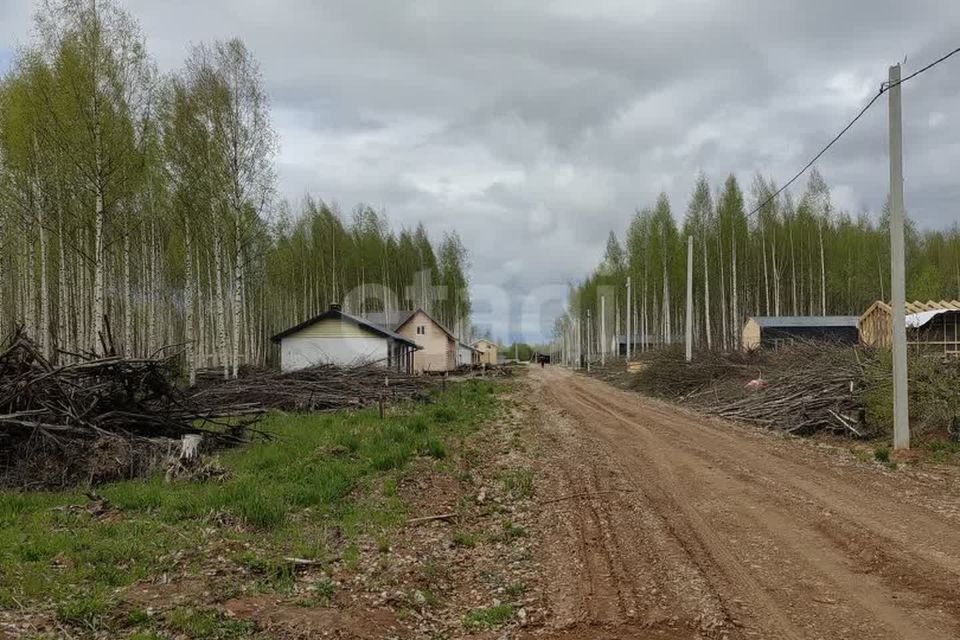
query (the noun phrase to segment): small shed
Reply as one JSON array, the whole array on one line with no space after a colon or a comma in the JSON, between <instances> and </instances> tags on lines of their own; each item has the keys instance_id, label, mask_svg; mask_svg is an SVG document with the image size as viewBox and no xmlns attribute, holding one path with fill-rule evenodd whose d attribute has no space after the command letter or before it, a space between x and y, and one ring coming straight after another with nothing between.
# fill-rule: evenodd
<instances>
[{"instance_id":1,"label":"small shed","mask_svg":"<svg viewBox=\"0 0 960 640\"><path fill-rule=\"evenodd\" d=\"M658 347L658 341L655 335L634 335L630 337L630 350L631 354L639 353L645 350L650 350ZM627 353L628 339L626 335L616 335L611 341L611 349L617 354L624 357Z\"/></svg>"},{"instance_id":2,"label":"small shed","mask_svg":"<svg viewBox=\"0 0 960 640\"><path fill-rule=\"evenodd\" d=\"M854 345L859 342L858 316L756 316L748 318L742 330L742 349L746 351L761 348L776 348L792 342L810 340Z\"/></svg>"},{"instance_id":3,"label":"small shed","mask_svg":"<svg viewBox=\"0 0 960 640\"><path fill-rule=\"evenodd\" d=\"M928 353L940 353L947 357L960 358L960 301L956 300L948 301L907 302L905 310L908 347ZM884 301L877 301L870 306L858 320L863 344L889 349L892 345L892 306Z\"/></svg>"},{"instance_id":4,"label":"small shed","mask_svg":"<svg viewBox=\"0 0 960 640\"><path fill-rule=\"evenodd\" d=\"M281 370L286 372L323 364L346 366L374 363L400 371L411 372L413 363L413 355L417 348L416 343L400 335L345 312L337 305L331 305L327 311L273 336L270 340L280 345L280 356Z\"/></svg>"},{"instance_id":5,"label":"small shed","mask_svg":"<svg viewBox=\"0 0 960 640\"><path fill-rule=\"evenodd\" d=\"M479 361L481 364L494 365L498 364L498 355L499 347L492 341L484 338L474 342L472 346L479 352Z\"/></svg>"}]
</instances>

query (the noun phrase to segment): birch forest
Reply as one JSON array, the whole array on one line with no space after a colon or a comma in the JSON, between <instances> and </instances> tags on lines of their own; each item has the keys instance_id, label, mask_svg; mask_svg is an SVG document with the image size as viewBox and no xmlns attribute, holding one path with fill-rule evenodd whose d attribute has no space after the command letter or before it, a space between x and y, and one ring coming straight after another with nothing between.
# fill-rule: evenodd
<instances>
[{"instance_id":1,"label":"birch forest","mask_svg":"<svg viewBox=\"0 0 960 640\"><path fill-rule=\"evenodd\" d=\"M198 44L188 51L182 68L168 75L157 72L135 19L115 3L105 0L58 0L41 4L32 43L20 49L0 86L0 329L4 335L21 325L54 361L78 352L101 353L111 345L128 357L144 357L166 348L182 349L186 374L193 380L197 369L214 368L228 378L245 365L272 362L270 335L341 302L356 314L392 306L421 306L452 328L464 327L470 310L465 249L456 234L445 235L435 248L423 227L393 231L384 213L362 205L347 213L312 197L295 204L277 200L274 165L279 141L271 125L269 104L257 61L241 40Z\"/></svg>"},{"instance_id":2,"label":"birch forest","mask_svg":"<svg viewBox=\"0 0 960 640\"><path fill-rule=\"evenodd\" d=\"M798 198L788 191L771 200L778 187L770 180L756 175L747 194L732 174L715 190L702 174L697 180L679 226L667 195L661 194L654 205L635 212L621 237L611 230L602 261L588 278L570 289L570 313L558 320L557 336L573 342L578 326L585 353L589 321L593 354L600 351L600 336L626 335L628 313L633 344L654 346L683 341L685 324L687 244L692 235L694 243L694 345L698 348L731 350L739 345L742 326L749 315L861 315L873 301L890 299L890 247L887 209L853 215L834 207L826 180L815 168ZM919 231L908 218L906 229L906 299L933 300L960 298L960 225L944 231Z\"/></svg>"}]
</instances>

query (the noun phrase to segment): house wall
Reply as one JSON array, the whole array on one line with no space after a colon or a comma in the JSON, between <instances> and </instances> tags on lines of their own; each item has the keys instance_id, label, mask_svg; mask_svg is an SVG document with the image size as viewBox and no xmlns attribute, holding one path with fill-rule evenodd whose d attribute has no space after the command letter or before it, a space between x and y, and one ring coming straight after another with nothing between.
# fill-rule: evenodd
<instances>
[{"instance_id":1,"label":"house wall","mask_svg":"<svg viewBox=\"0 0 960 640\"><path fill-rule=\"evenodd\" d=\"M371 333L353 324L336 319L328 319L316 323L281 339L280 348L281 371L291 371L321 364L331 364L346 366L372 362L382 362L385 366L388 355L389 339Z\"/></svg>"},{"instance_id":2,"label":"house wall","mask_svg":"<svg viewBox=\"0 0 960 640\"><path fill-rule=\"evenodd\" d=\"M421 349L415 352L413 358L413 368L415 372L434 371L448 371L456 369L456 342L425 313L418 311L396 330L397 333L415 342ZM424 326L425 334L417 334L417 326Z\"/></svg>"},{"instance_id":3,"label":"house wall","mask_svg":"<svg viewBox=\"0 0 960 640\"><path fill-rule=\"evenodd\" d=\"M457 346L457 366L468 366L472 364L472 356L473 352L471 349L458 345Z\"/></svg>"},{"instance_id":4,"label":"house wall","mask_svg":"<svg viewBox=\"0 0 960 640\"><path fill-rule=\"evenodd\" d=\"M480 340L474 345L480 352L480 363L495 365L497 364L497 346L494 344L485 340Z\"/></svg>"},{"instance_id":5,"label":"house wall","mask_svg":"<svg viewBox=\"0 0 960 640\"><path fill-rule=\"evenodd\" d=\"M865 345L883 348L891 348L892 324L892 317L890 312L879 305L873 305L861 318L859 322L860 339Z\"/></svg>"},{"instance_id":6,"label":"house wall","mask_svg":"<svg viewBox=\"0 0 960 640\"><path fill-rule=\"evenodd\" d=\"M823 327L770 327L761 329L761 346L765 348L775 348L784 343L788 343L792 341L817 341L829 343L853 345L857 344L859 340L859 333L857 327L843 326L825 326Z\"/></svg>"},{"instance_id":7,"label":"house wall","mask_svg":"<svg viewBox=\"0 0 960 640\"><path fill-rule=\"evenodd\" d=\"M747 351L756 349L761 346L761 332L759 324L755 320L751 318L745 324L742 331L742 350Z\"/></svg>"}]
</instances>

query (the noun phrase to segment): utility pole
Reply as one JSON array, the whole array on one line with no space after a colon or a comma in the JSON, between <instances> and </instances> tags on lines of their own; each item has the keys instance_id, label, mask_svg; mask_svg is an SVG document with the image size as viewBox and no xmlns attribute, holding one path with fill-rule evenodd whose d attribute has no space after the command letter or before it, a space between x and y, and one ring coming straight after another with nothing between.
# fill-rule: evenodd
<instances>
[{"instance_id":1,"label":"utility pole","mask_svg":"<svg viewBox=\"0 0 960 640\"><path fill-rule=\"evenodd\" d=\"M587 346L586 369L589 374L590 369L590 365L592 348L592 327L591 310L587 308Z\"/></svg>"},{"instance_id":2,"label":"utility pole","mask_svg":"<svg viewBox=\"0 0 960 640\"><path fill-rule=\"evenodd\" d=\"M686 329L685 338L686 346L685 356L687 362L692 362L693 320L693 237L691 234L688 238L687 265L686 314Z\"/></svg>"},{"instance_id":3,"label":"utility pole","mask_svg":"<svg viewBox=\"0 0 960 640\"><path fill-rule=\"evenodd\" d=\"M626 329L626 358L628 362L631 355L631 318L632 314L631 299L631 278L629 275L626 282L627 294L627 300L626 304L627 308Z\"/></svg>"},{"instance_id":4,"label":"utility pole","mask_svg":"<svg viewBox=\"0 0 960 640\"><path fill-rule=\"evenodd\" d=\"M582 360L581 356L582 352L582 344L579 312L575 320L576 348L576 360L575 369L579 369L582 364Z\"/></svg>"},{"instance_id":5,"label":"utility pole","mask_svg":"<svg viewBox=\"0 0 960 640\"><path fill-rule=\"evenodd\" d=\"M904 211L903 186L901 99L901 67L897 64L889 68L889 134L890 156L890 204L892 337L894 405L894 449L910 449L910 440L908 401L907 353L905 319Z\"/></svg>"},{"instance_id":6,"label":"utility pole","mask_svg":"<svg viewBox=\"0 0 960 640\"><path fill-rule=\"evenodd\" d=\"M601 334L600 338L601 342L601 366L605 365L606 337L605 312L605 296L601 296Z\"/></svg>"}]
</instances>

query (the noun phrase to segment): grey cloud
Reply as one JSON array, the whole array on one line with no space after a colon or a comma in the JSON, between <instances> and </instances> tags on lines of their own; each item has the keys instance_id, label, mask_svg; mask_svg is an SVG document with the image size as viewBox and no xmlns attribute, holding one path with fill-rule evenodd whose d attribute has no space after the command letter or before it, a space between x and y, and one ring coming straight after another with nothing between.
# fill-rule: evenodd
<instances>
[{"instance_id":1,"label":"grey cloud","mask_svg":"<svg viewBox=\"0 0 960 640\"><path fill-rule=\"evenodd\" d=\"M561 285L585 275L601 256L608 230L624 231L636 208L652 204L660 190L668 192L676 217L683 216L696 174L702 170L715 186L733 171L747 188L758 171L782 184L857 111L885 78L887 66L907 56L906 73L960 44L960 5L953 0L882 0L843 2L832 0L659 0L650 2L559 0L540 2L441 0L386 2L373 0L191 1L128 0L162 69L175 70L193 42L242 36L261 61L282 144L278 165L280 193L295 201L308 192L349 210L359 200L386 210L397 226L426 222L434 235L457 228L472 255L474 283L502 288L515 302L544 284ZM960 165L960 140L954 134L960 108L959 57L904 86L906 202L921 227L945 226L958 221L955 167ZM886 107L884 99L817 165L832 187L838 206L877 211L887 190ZM12 0L0 5L0 53L27 39L32 8L28 0ZM495 322L494 333L505 337L537 324L528 339L538 339L550 322L535 323L519 302Z\"/></svg>"}]
</instances>

